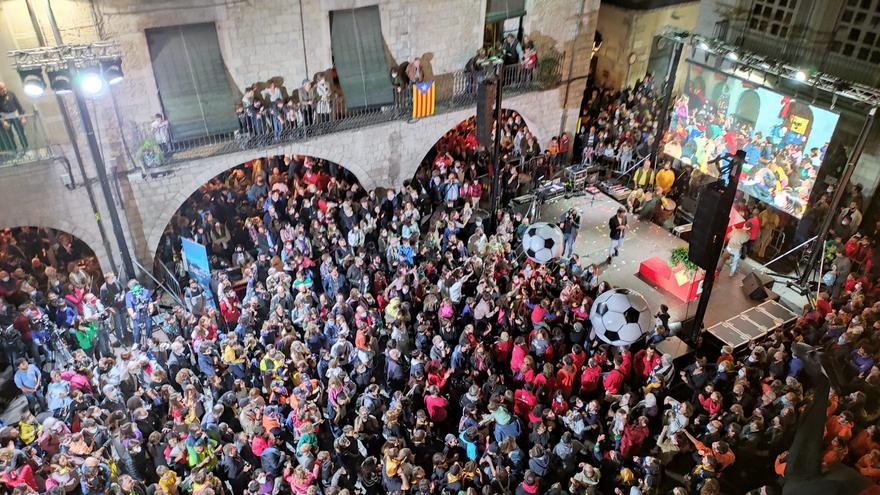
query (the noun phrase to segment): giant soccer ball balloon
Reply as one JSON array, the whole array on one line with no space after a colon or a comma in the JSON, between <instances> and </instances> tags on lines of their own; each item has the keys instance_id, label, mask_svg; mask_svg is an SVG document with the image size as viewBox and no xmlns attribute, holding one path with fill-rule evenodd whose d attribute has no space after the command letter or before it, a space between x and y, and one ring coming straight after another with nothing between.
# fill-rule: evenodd
<instances>
[{"instance_id":1,"label":"giant soccer ball balloon","mask_svg":"<svg viewBox=\"0 0 880 495\"><path fill-rule=\"evenodd\" d=\"M557 226L544 222L538 222L528 226L524 233L522 240L522 248L528 258L540 264L544 264L562 255L564 247L563 235L561 230Z\"/></svg>"},{"instance_id":2,"label":"giant soccer ball balloon","mask_svg":"<svg viewBox=\"0 0 880 495\"><path fill-rule=\"evenodd\" d=\"M592 325L591 338L598 337L603 341L616 346L629 345L639 340L641 336L651 330L653 319L648 309L648 304L641 294L626 288L619 288L604 292L598 296L591 307L590 318Z\"/></svg>"}]
</instances>

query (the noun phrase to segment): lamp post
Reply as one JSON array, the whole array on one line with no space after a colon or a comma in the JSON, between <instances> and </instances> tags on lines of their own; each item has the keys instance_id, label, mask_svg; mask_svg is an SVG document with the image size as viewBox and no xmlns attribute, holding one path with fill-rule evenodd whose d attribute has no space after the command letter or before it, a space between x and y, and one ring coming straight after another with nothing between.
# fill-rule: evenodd
<instances>
[{"instance_id":1,"label":"lamp post","mask_svg":"<svg viewBox=\"0 0 880 495\"><path fill-rule=\"evenodd\" d=\"M105 164L86 102L86 97L98 95L109 82L119 82L122 76L119 50L115 43L107 42L98 42L86 44L73 44L14 51L9 54L20 74L25 72L32 78L35 70L41 77L44 72L49 75L49 86L57 95L73 93L85 135L95 166L101 191L108 211L115 239L122 258L123 270L127 277L135 277L135 272L130 253L110 186ZM76 143L76 136L69 128L71 143ZM60 41L58 31L54 29L56 41ZM84 175L83 180L88 182L88 178Z\"/></svg>"}]
</instances>

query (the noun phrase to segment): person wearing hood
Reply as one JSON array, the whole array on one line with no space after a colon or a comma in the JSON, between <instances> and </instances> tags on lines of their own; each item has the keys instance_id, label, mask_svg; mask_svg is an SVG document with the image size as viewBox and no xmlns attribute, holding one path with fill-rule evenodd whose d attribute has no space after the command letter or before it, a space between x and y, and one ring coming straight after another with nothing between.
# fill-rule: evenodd
<instances>
[{"instance_id":1,"label":"person wearing hood","mask_svg":"<svg viewBox=\"0 0 880 495\"><path fill-rule=\"evenodd\" d=\"M517 487L515 491L515 495L534 495L540 492L540 479L532 470L526 470L523 480Z\"/></svg>"}]
</instances>

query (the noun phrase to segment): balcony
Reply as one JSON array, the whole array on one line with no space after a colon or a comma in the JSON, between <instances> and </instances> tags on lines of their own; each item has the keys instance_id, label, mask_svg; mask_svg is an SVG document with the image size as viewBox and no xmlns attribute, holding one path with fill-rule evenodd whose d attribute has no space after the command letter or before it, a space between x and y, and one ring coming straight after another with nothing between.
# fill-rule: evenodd
<instances>
[{"instance_id":1,"label":"balcony","mask_svg":"<svg viewBox=\"0 0 880 495\"><path fill-rule=\"evenodd\" d=\"M128 141L137 147L131 153L143 171L196 159L220 155L239 151L307 140L322 135L353 130L364 127L394 121L412 119L412 89L406 88L398 94L394 104L377 108L351 109L331 109L331 113L320 116L316 113L310 123L273 129L271 123L263 122L255 126L250 123L237 130L214 134L195 139L175 140L173 125L168 131L169 139L165 138L165 131L157 131L149 124L131 124L126 131L131 133ZM542 58L533 70L525 70L516 64L503 68L503 95L508 96L558 87L562 81L562 62L565 54ZM435 76L435 114L442 113L475 105L478 82L492 72L492 67L476 72L459 71Z\"/></svg>"},{"instance_id":2,"label":"balcony","mask_svg":"<svg viewBox=\"0 0 880 495\"><path fill-rule=\"evenodd\" d=\"M63 153L57 147L49 143L42 121L38 113L19 116L0 117L0 167L10 167L62 157Z\"/></svg>"}]
</instances>

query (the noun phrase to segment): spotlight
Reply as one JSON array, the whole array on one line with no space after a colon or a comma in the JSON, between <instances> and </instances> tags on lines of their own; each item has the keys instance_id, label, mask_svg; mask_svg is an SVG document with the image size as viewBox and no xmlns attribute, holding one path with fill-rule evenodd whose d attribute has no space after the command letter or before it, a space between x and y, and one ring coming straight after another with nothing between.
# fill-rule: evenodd
<instances>
[{"instance_id":1,"label":"spotlight","mask_svg":"<svg viewBox=\"0 0 880 495\"><path fill-rule=\"evenodd\" d=\"M737 61L739 58L738 54L736 52L732 51L731 51L726 54L726 58L727 58L733 61Z\"/></svg>"},{"instance_id":2,"label":"spotlight","mask_svg":"<svg viewBox=\"0 0 880 495\"><path fill-rule=\"evenodd\" d=\"M84 94L88 96L96 95L102 91L104 87L104 81L99 72L94 68L88 68L81 71L77 76L77 84Z\"/></svg>"},{"instance_id":3,"label":"spotlight","mask_svg":"<svg viewBox=\"0 0 880 495\"><path fill-rule=\"evenodd\" d=\"M105 60L101 62L103 75L108 84L113 85L120 83L123 79L123 75L121 58L114 58L116 59Z\"/></svg>"},{"instance_id":4,"label":"spotlight","mask_svg":"<svg viewBox=\"0 0 880 495\"><path fill-rule=\"evenodd\" d=\"M54 68L46 69L50 87L57 94L66 94L71 93L73 89L70 71L66 68Z\"/></svg>"},{"instance_id":5,"label":"spotlight","mask_svg":"<svg viewBox=\"0 0 880 495\"><path fill-rule=\"evenodd\" d=\"M796 80L800 82L805 82L807 79L807 74L802 70L797 70L794 75L795 80Z\"/></svg>"},{"instance_id":6,"label":"spotlight","mask_svg":"<svg viewBox=\"0 0 880 495\"><path fill-rule=\"evenodd\" d=\"M45 93L46 85L43 75L42 69L38 68L26 69L19 70L19 75L22 81L23 87L23 91L29 98L38 98Z\"/></svg>"}]
</instances>

